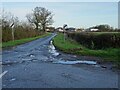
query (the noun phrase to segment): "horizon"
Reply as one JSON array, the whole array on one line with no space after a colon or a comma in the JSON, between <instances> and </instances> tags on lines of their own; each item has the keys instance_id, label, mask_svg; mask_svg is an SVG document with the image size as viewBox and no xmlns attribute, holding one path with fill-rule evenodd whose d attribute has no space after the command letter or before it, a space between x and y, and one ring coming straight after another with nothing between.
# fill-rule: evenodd
<instances>
[{"instance_id":1,"label":"horizon","mask_svg":"<svg viewBox=\"0 0 120 90\"><path fill-rule=\"evenodd\" d=\"M20 21L25 21L28 19L24 16L29 13L32 13L32 9L33 9L37 6L44 7L50 11L52 11L54 15L53 20L55 21L52 26L56 27L61 27L65 24L69 25L68 26L68 27L83 28L88 28L94 26L103 24L107 24L114 28L118 28L118 2L32 2L4 2L2 5L3 9L7 12L10 12L19 18Z\"/></svg>"}]
</instances>

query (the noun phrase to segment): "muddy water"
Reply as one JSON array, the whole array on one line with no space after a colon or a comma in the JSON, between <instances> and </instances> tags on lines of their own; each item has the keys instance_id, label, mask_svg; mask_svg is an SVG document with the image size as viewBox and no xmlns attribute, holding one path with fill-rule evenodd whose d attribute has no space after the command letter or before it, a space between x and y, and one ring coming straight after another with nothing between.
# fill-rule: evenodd
<instances>
[{"instance_id":1,"label":"muddy water","mask_svg":"<svg viewBox=\"0 0 120 90\"><path fill-rule=\"evenodd\" d=\"M52 41L50 41L49 50L50 53L55 56L58 56L59 54L56 50L54 45L53 45Z\"/></svg>"}]
</instances>

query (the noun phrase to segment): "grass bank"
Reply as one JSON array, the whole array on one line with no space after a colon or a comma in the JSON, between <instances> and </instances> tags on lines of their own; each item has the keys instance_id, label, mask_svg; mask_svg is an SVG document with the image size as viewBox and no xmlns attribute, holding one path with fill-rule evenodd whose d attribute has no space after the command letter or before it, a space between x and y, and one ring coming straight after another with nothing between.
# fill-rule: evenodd
<instances>
[{"instance_id":1,"label":"grass bank","mask_svg":"<svg viewBox=\"0 0 120 90\"><path fill-rule=\"evenodd\" d=\"M1 44L0 42L0 47L4 48L8 47L12 47L18 45L26 43L37 39L40 38L50 35L50 33L45 33L45 34L35 37L22 39L13 41L4 42Z\"/></svg>"},{"instance_id":2,"label":"grass bank","mask_svg":"<svg viewBox=\"0 0 120 90\"><path fill-rule=\"evenodd\" d=\"M98 57L103 58L104 61L109 61L118 63L119 62L120 62L119 58L120 60L120 48L111 48L105 49L95 50L89 49L83 46L72 40L68 39L65 40L65 42L64 42L64 38L63 34L58 34L53 40L54 45L60 50L66 53L68 53L80 55L85 56L94 56Z\"/></svg>"}]
</instances>

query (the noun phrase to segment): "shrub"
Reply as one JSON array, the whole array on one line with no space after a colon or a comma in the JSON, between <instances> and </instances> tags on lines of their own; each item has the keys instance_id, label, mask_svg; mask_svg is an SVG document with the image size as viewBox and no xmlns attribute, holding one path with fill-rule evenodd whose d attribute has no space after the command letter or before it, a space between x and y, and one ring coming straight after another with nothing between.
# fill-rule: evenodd
<instances>
[{"instance_id":1,"label":"shrub","mask_svg":"<svg viewBox=\"0 0 120 90\"><path fill-rule=\"evenodd\" d=\"M103 49L112 47L113 48L120 48L120 33L100 33L102 34L98 33L100 34L96 33L89 32L85 32L83 33L67 33L67 36L70 38L75 40L86 47L90 48L91 49Z\"/></svg>"},{"instance_id":2,"label":"shrub","mask_svg":"<svg viewBox=\"0 0 120 90\"><path fill-rule=\"evenodd\" d=\"M14 28L15 32L14 30L14 36L15 40L26 38L33 37L40 35L41 35L41 32L39 31L37 31L29 27L25 27L19 26ZM5 42L13 40L12 39L12 32L11 28L7 27L6 28L2 28L2 42Z\"/></svg>"}]
</instances>

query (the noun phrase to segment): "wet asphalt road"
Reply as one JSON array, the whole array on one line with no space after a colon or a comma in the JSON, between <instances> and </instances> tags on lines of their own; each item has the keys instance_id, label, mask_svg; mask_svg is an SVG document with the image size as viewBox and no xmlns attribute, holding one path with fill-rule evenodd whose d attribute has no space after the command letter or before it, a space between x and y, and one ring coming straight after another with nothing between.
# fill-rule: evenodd
<instances>
[{"instance_id":1,"label":"wet asphalt road","mask_svg":"<svg viewBox=\"0 0 120 90\"><path fill-rule=\"evenodd\" d=\"M2 67L3 71L1 72L5 72L6 70L6 74L2 76L2 87L5 88L118 88L118 76L117 72L114 72L111 70L99 67L99 64L98 66L94 65L79 64L75 65L66 65L54 63L51 63L54 61L63 59L68 60L78 59L79 58L74 55L65 54L60 52L59 51L60 54L58 56L51 53L49 48L51 39L57 34L53 34L44 38L39 39L22 45L20 45L14 48L6 50L3 50L2 57L3 64Z\"/></svg>"}]
</instances>

